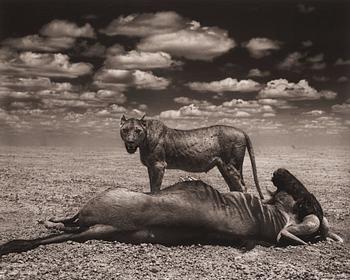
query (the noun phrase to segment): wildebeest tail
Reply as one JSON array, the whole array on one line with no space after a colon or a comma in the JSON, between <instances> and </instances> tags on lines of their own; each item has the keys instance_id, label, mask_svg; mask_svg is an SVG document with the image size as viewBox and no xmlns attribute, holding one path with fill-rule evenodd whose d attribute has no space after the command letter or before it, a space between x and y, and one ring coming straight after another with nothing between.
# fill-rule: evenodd
<instances>
[{"instance_id":1,"label":"wildebeest tail","mask_svg":"<svg viewBox=\"0 0 350 280\"><path fill-rule=\"evenodd\" d=\"M264 199L259 183L257 175L257 171L255 159L255 156L253 148L252 143L248 135L244 132L242 133L244 133L247 145L247 149L249 154L250 159L253 173L254 181L258 192L261 199Z\"/></svg>"}]
</instances>

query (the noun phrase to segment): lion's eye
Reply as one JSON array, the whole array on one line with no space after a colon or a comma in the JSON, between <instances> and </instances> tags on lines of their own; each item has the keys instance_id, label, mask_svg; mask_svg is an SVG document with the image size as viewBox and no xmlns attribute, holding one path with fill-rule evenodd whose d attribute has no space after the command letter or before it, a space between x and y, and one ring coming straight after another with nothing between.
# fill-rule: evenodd
<instances>
[{"instance_id":1,"label":"lion's eye","mask_svg":"<svg viewBox=\"0 0 350 280\"><path fill-rule=\"evenodd\" d=\"M138 135L139 134L141 133L141 129L135 129L135 131Z\"/></svg>"},{"instance_id":2,"label":"lion's eye","mask_svg":"<svg viewBox=\"0 0 350 280\"><path fill-rule=\"evenodd\" d=\"M123 128L122 131L122 133L127 133L128 131L128 129L127 128Z\"/></svg>"}]
</instances>

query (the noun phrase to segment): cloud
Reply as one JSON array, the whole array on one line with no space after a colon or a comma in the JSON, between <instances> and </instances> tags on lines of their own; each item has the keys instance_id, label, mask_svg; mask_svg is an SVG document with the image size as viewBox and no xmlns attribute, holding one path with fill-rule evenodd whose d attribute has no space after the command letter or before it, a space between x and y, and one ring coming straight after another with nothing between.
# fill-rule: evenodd
<instances>
[{"instance_id":1,"label":"cloud","mask_svg":"<svg viewBox=\"0 0 350 280\"><path fill-rule=\"evenodd\" d=\"M316 100L322 98L329 99L333 99L338 95L334 92L330 91L321 91L319 92L315 89L309 86L308 82L305 80L301 80L297 83L288 82L286 79L276 79L278 80L273 80L267 83L266 87L259 92L258 98L262 99L266 98L271 99L298 100Z\"/></svg>"},{"instance_id":2,"label":"cloud","mask_svg":"<svg viewBox=\"0 0 350 280\"><path fill-rule=\"evenodd\" d=\"M51 52L58 52L64 50L69 49L73 47L75 43L75 38L65 37L54 38L46 37L41 37L38 35L28 35L28 36L17 38L9 38L1 42L1 45L13 48L14 49L24 51L28 51Z\"/></svg>"},{"instance_id":3,"label":"cloud","mask_svg":"<svg viewBox=\"0 0 350 280\"><path fill-rule=\"evenodd\" d=\"M0 62L0 73L10 75L33 76L54 77L77 78L77 77L89 74L92 72L92 65L88 63L70 63L68 56L60 53L56 54L44 54L29 52L23 52L18 56L14 59L9 60Z\"/></svg>"},{"instance_id":4,"label":"cloud","mask_svg":"<svg viewBox=\"0 0 350 280\"><path fill-rule=\"evenodd\" d=\"M331 108L334 113L336 113L346 115L350 115L350 103L344 103L342 104L337 104L332 106Z\"/></svg>"},{"instance_id":5,"label":"cloud","mask_svg":"<svg viewBox=\"0 0 350 280\"><path fill-rule=\"evenodd\" d=\"M298 52L292 52L294 53L290 53L281 63L279 63L277 67L280 69L285 70L299 70L303 65L300 60L304 58L305 56L305 55Z\"/></svg>"},{"instance_id":6,"label":"cloud","mask_svg":"<svg viewBox=\"0 0 350 280\"><path fill-rule=\"evenodd\" d=\"M342 76L338 78L337 81L337 82L342 83L348 82L349 80L349 78L345 76Z\"/></svg>"},{"instance_id":7,"label":"cloud","mask_svg":"<svg viewBox=\"0 0 350 280\"><path fill-rule=\"evenodd\" d=\"M315 55L307 58L306 60L309 62L313 63L322 62L324 59L324 54L322 53Z\"/></svg>"},{"instance_id":8,"label":"cloud","mask_svg":"<svg viewBox=\"0 0 350 280\"><path fill-rule=\"evenodd\" d=\"M336 98L337 97L337 93L333 91L327 90L323 90L319 92L320 97L328 100L332 100Z\"/></svg>"},{"instance_id":9,"label":"cloud","mask_svg":"<svg viewBox=\"0 0 350 280\"><path fill-rule=\"evenodd\" d=\"M107 68L130 69L145 69L164 68L168 68L172 66L176 65L176 62L172 60L170 55L166 53L162 52L145 52L132 50L124 54L119 54L112 56L108 56L105 61L105 65Z\"/></svg>"},{"instance_id":10,"label":"cloud","mask_svg":"<svg viewBox=\"0 0 350 280\"><path fill-rule=\"evenodd\" d=\"M250 69L247 75L247 77L266 77L271 75L272 74L268 71L262 71L256 68L252 69Z\"/></svg>"},{"instance_id":11,"label":"cloud","mask_svg":"<svg viewBox=\"0 0 350 280\"><path fill-rule=\"evenodd\" d=\"M260 99L259 98L258 103L264 105L268 105L276 107L280 109L288 109L295 108L289 104L288 101L279 99Z\"/></svg>"},{"instance_id":12,"label":"cloud","mask_svg":"<svg viewBox=\"0 0 350 280\"><path fill-rule=\"evenodd\" d=\"M211 60L225 53L235 46L235 42L229 38L227 33L228 32L216 27L197 27L194 29L185 29L171 33L161 34L150 36L142 39L140 43L136 46L139 50L155 52L156 51L163 51L175 56L182 57L194 60Z\"/></svg>"},{"instance_id":13,"label":"cloud","mask_svg":"<svg viewBox=\"0 0 350 280\"><path fill-rule=\"evenodd\" d=\"M120 90L124 90L128 87L135 87L138 89L146 89L161 90L167 88L170 83L170 80L160 77L155 76L152 72L147 72L139 70L131 70L109 69L104 68L95 74L94 81L95 85L101 88L108 88L112 87L117 88Z\"/></svg>"},{"instance_id":14,"label":"cloud","mask_svg":"<svg viewBox=\"0 0 350 280\"><path fill-rule=\"evenodd\" d=\"M310 47L314 44L313 43L311 40L307 40L302 42L302 46L306 48Z\"/></svg>"},{"instance_id":15,"label":"cloud","mask_svg":"<svg viewBox=\"0 0 350 280\"><path fill-rule=\"evenodd\" d=\"M139 89L145 89L162 90L167 88L170 83L170 80L160 77L155 76L152 72L147 72L139 70L135 70L133 74L134 79L133 84Z\"/></svg>"},{"instance_id":16,"label":"cloud","mask_svg":"<svg viewBox=\"0 0 350 280\"><path fill-rule=\"evenodd\" d=\"M325 114L325 111L321 110L313 110L303 113L304 115L315 116L320 116Z\"/></svg>"},{"instance_id":17,"label":"cloud","mask_svg":"<svg viewBox=\"0 0 350 280\"><path fill-rule=\"evenodd\" d=\"M327 65L325 64L327 63L321 62L319 63L313 63L310 68L313 70L321 70L325 69Z\"/></svg>"},{"instance_id":18,"label":"cloud","mask_svg":"<svg viewBox=\"0 0 350 280\"><path fill-rule=\"evenodd\" d=\"M79 54L86 57L102 57L104 56L106 51L106 47L101 44L101 43L98 42L90 46L88 46Z\"/></svg>"},{"instance_id":19,"label":"cloud","mask_svg":"<svg viewBox=\"0 0 350 280\"><path fill-rule=\"evenodd\" d=\"M93 105L87 102L88 101L78 100L72 100L52 99L43 99L41 103L42 108L46 109L59 108L84 108L97 107L100 105Z\"/></svg>"},{"instance_id":20,"label":"cloud","mask_svg":"<svg viewBox=\"0 0 350 280\"><path fill-rule=\"evenodd\" d=\"M98 90L96 94L96 98L102 100L109 100L114 102L115 103L120 104L124 104L125 103L127 99L125 95L123 93L115 91L107 90Z\"/></svg>"},{"instance_id":21,"label":"cloud","mask_svg":"<svg viewBox=\"0 0 350 280\"><path fill-rule=\"evenodd\" d=\"M304 14L308 14L314 11L315 11L315 7L311 6L312 5L299 4L298 3L297 8L299 12Z\"/></svg>"},{"instance_id":22,"label":"cloud","mask_svg":"<svg viewBox=\"0 0 350 280\"><path fill-rule=\"evenodd\" d=\"M166 52L173 56L183 57L188 59L199 60L210 60L225 53L235 46L234 40L228 37L228 32L217 27L202 27L199 22L189 20L172 11L138 14L133 14L126 16L122 16L112 21L106 28L99 30L109 36L120 35L141 37L141 41L137 45L137 50L148 52Z\"/></svg>"},{"instance_id":23,"label":"cloud","mask_svg":"<svg viewBox=\"0 0 350 280\"><path fill-rule=\"evenodd\" d=\"M319 76L315 75L311 78L314 80L318 82L326 82L330 80L329 78L324 76Z\"/></svg>"},{"instance_id":24,"label":"cloud","mask_svg":"<svg viewBox=\"0 0 350 280\"><path fill-rule=\"evenodd\" d=\"M261 115L265 113L269 113L273 114L274 112L273 107L266 105L261 105L256 101L246 101L239 99L234 99L217 106L210 104L190 104L182 107L177 110L170 110L164 111L160 113L159 117L165 119L173 119L182 118L186 119L207 118L249 118L257 114Z\"/></svg>"},{"instance_id":25,"label":"cloud","mask_svg":"<svg viewBox=\"0 0 350 280\"><path fill-rule=\"evenodd\" d=\"M45 36L52 37L71 37L76 38L80 37L91 38L95 38L95 33L91 25L87 23L83 26L82 27L78 27L75 23L63 20L54 20L52 21L41 28L40 33L41 34Z\"/></svg>"},{"instance_id":26,"label":"cloud","mask_svg":"<svg viewBox=\"0 0 350 280\"><path fill-rule=\"evenodd\" d=\"M13 122L17 122L19 120L18 116L12 115L10 114L6 111L1 108L0 109L0 123L3 122L9 123Z\"/></svg>"},{"instance_id":27,"label":"cloud","mask_svg":"<svg viewBox=\"0 0 350 280\"><path fill-rule=\"evenodd\" d=\"M159 34L169 33L177 31L185 27L187 23L185 19L176 13L171 11L167 11L163 12L151 13L137 14L133 14L126 16L121 16L114 20L105 28L99 31L109 36L120 35L142 37Z\"/></svg>"},{"instance_id":28,"label":"cloud","mask_svg":"<svg viewBox=\"0 0 350 280\"><path fill-rule=\"evenodd\" d=\"M0 82L2 86L12 90L23 91L39 91L43 90L60 91L70 91L74 88L71 83L65 82L61 83L53 82L48 78L44 77L28 78L24 78L12 77L2 76L0 78Z\"/></svg>"},{"instance_id":29,"label":"cloud","mask_svg":"<svg viewBox=\"0 0 350 280\"><path fill-rule=\"evenodd\" d=\"M211 103L205 100L199 100L181 96L182 97L178 97L174 98L174 102L180 104L187 105L191 104L200 105L205 105L207 106L212 105Z\"/></svg>"},{"instance_id":30,"label":"cloud","mask_svg":"<svg viewBox=\"0 0 350 280\"><path fill-rule=\"evenodd\" d=\"M343 58L338 58L334 64L335 65L350 65L350 58L349 60L341 59Z\"/></svg>"},{"instance_id":31,"label":"cloud","mask_svg":"<svg viewBox=\"0 0 350 280\"><path fill-rule=\"evenodd\" d=\"M275 51L280 49L282 44L280 41L273 40L266 38L253 38L248 41L248 42L243 44L243 47L247 48L247 49L252 57L257 59L270 55L272 51Z\"/></svg>"},{"instance_id":32,"label":"cloud","mask_svg":"<svg viewBox=\"0 0 350 280\"><path fill-rule=\"evenodd\" d=\"M236 92L236 91L245 92L257 91L261 88L260 84L250 79L238 81L237 79L227 78L226 79L218 81L208 82L193 82L187 83L187 85L190 89L203 92L206 91L210 91L219 93L227 91L231 91Z\"/></svg>"}]
</instances>

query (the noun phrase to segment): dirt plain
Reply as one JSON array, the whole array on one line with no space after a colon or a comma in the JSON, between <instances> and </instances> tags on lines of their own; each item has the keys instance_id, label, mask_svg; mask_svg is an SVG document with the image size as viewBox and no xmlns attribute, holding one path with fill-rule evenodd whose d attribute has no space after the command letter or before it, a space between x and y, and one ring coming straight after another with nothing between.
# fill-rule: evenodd
<instances>
[{"instance_id":1,"label":"dirt plain","mask_svg":"<svg viewBox=\"0 0 350 280\"><path fill-rule=\"evenodd\" d=\"M270 180L273 171L281 166L287 168L301 180L317 197L321 203L334 231L340 234L346 243L323 242L307 246L289 246L285 248L256 246L253 250L246 252L234 247L203 245L168 247L157 245L142 244L138 246L114 242L90 241L83 244L72 242L42 246L34 250L19 254L11 254L0 258L0 279L176 279L350 279L350 151L349 147L306 147L277 146L273 147L256 147L256 157L259 177L261 185L273 190L273 186ZM18 147L0 146L0 244L14 238L29 238L45 236L49 232L37 222L53 216L61 216L73 214L90 198L99 192L111 186L116 185L139 191L148 191L148 177L146 168L140 164L138 153L130 155L121 147L83 148L61 147ZM163 183L163 187L176 182L181 175L195 175L223 192L228 190L217 169L208 173L192 174L177 170L167 170ZM253 185L250 163L246 156L244 175L247 185ZM250 187L249 192L255 192L254 188Z\"/></svg>"}]
</instances>

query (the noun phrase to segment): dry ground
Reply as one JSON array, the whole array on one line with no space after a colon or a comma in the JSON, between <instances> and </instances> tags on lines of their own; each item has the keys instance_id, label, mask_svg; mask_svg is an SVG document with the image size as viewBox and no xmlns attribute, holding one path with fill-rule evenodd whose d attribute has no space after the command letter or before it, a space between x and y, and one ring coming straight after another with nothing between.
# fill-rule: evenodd
<instances>
[{"instance_id":1,"label":"dry ground","mask_svg":"<svg viewBox=\"0 0 350 280\"><path fill-rule=\"evenodd\" d=\"M201 245L173 247L157 245L132 245L94 241L81 244L73 242L43 246L29 252L4 256L0 260L0 279L249 279L350 279L350 222L349 218L350 212L350 149L343 147L295 147L257 147L256 152L258 171L261 185L273 189L270 179L273 171L279 167L286 167L306 184L305 185L318 197L332 225L333 230L345 238L345 245L323 242L314 245L282 248L266 247L259 246L245 253L236 248L230 247ZM37 223L49 217L75 213L88 199L109 186L116 185L139 191L148 191L147 170L139 163L138 154L129 155L121 148L106 148L92 149L40 147L36 148L0 147L0 244L14 238L26 238L44 236L48 231ZM228 190L217 169L206 174L199 174L200 178L222 191ZM167 170L163 186L175 183L184 172L176 170ZM246 182L249 186L253 185L250 164L247 156L244 173Z\"/></svg>"}]
</instances>

